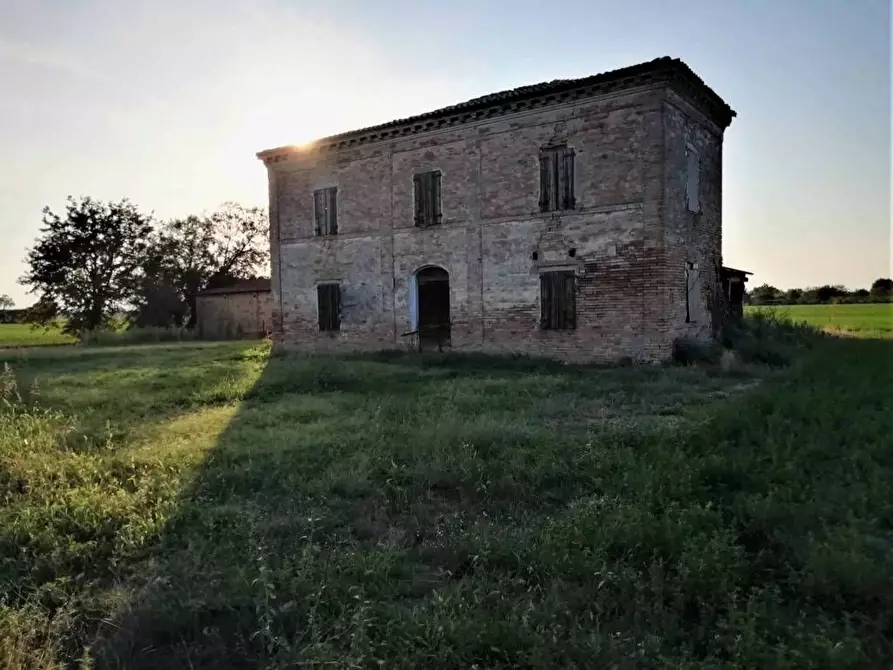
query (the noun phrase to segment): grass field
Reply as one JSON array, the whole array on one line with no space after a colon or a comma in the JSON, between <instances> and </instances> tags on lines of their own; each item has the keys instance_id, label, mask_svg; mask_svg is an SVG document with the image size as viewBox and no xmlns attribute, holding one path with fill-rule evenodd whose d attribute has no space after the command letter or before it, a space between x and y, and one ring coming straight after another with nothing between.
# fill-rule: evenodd
<instances>
[{"instance_id":1,"label":"grass field","mask_svg":"<svg viewBox=\"0 0 893 670\"><path fill-rule=\"evenodd\" d=\"M748 312L763 310L773 312L799 322L805 322L830 332L843 332L868 337L893 337L893 303L879 304L839 304L817 305L797 305L770 307L747 307Z\"/></svg>"},{"instance_id":2,"label":"grass field","mask_svg":"<svg viewBox=\"0 0 893 670\"><path fill-rule=\"evenodd\" d=\"M893 415L889 341L830 338L787 370L730 374L709 367L577 368L522 360L446 357L271 358L264 345L233 343L51 349L1 353L11 365L0 407L0 667L201 668L295 667L372 668L701 668L886 667L893 656Z\"/></svg>"},{"instance_id":3,"label":"grass field","mask_svg":"<svg viewBox=\"0 0 893 670\"><path fill-rule=\"evenodd\" d=\"M62 333L59 329L32 328L30 324L0 324L0 348L42 346L64 344L71 344L75 342L75 338Z\"/></svg>"}]
</instances>

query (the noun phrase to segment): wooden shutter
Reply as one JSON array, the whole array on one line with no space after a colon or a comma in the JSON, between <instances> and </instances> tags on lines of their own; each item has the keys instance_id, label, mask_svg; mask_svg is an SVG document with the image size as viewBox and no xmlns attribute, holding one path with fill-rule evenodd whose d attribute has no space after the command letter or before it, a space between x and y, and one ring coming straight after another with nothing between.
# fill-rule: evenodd
<instances>
[{"instance_id":1,"label":"wooden shutter","mask_svg":"<svg viewBox=\"0 0 893 670\"><path fill-rule=\"evenodd\" d=\"M335 331L340 330L340 286L336 284L321 284L317 286L319 326L319 331Z\"/></svg>"},{"instance_id":2,"label":"wooden shutter","mask_svg":"<svg viewBox=\"0 0 893 670\"><path fill-rule=\"evenodd\" d=\"M687 202L689 211L696 212L700 212L699 191L699 159L698 155L692 147L686 147L686 186Z\"/></svg>"},{"instance_id":3,"label":"wooden shutter","mask_svg":"<svg viewBox=\"0 0 893 670\"><path fill-rule=\"evenodd\" d=\"M327 190L327 235L336 235L338 230L337 225L337 187L332 187Z\"/></svg>"},{"instance_id":4,"label":"wooden shutter","mask_svg":"<svg viewBox=\"0 0 893 670\"><path fill-rule=\"evenodd\" d=\"M552 148L549 152L551 184L550 185L550 198L549 207L550 211L558 210L560 206L561 190L563 186L562 177L560 168L561 164L560 158L560 151Z\"/></svg>"},{"instance_id":5,"label":"wooden shutter","mask_svg":"<svg viewBox=\"0 0 893 670\"><path fill-rule=\"evenodd\" d=\"M567 193L567 166L564 158L564 154L563 150L555 150L554 155L557 178L556 177L555 202L553 209L560 210L566 209Z\"/></svg>"},{"instance_id":6,"label":"wooden shutter","mask_svg":"<svg viewBox=\"0 0 893 670\"><path fill-rule=\"evenodd\" d=\"M433 172L428 172L423 174L423 190L425 194L424 198L426 207L425 212L425 225L428 226L432 225L434 221L433 183Z\"/></svg>"},{"instance_id":7,"label":"wooden shutter","mask_svg":"<svg viewBox=\"0 0 893 670\"><path fill-rule=\"evenodd\" d=\"M333 283L330 287L332 307L332 315L331 330L340 331L341 290L339 285Z\"/></svg>"},{"instance_id":8,"label":"wooden shutter","mask_svg":"<svg viewBox=\"0 0 893 670\"><path fill-rule=\"evenodd\" d=\"M560 327L567 329L576 329L576 306L575 283L575 276L573 272L561 272L563 282L562 319Z\"/></svg>"},{"instance_id":9,"label":"wooden shutter","mask_svg":"<svg viewBox=\"0 0 893 670\"><path fill-rule=\"evenodd\" d=\"M441 173L436 170L414 175L415 221L416 226L423 227L439 223L442 219L441 200Z\"/></svg>"},{"instance_id":10,"label":"wooden shutter","mask_svg":"<svg viewBox=\"0 0 893 670\"><path fill-rule=\"evenodd\" d=\"M315 222L314 231L316 236L319 236L323 234L325 218L325 192L322 190L316 190L314 193L314 212Z\"/></svg>"},{"instance_id":11,"label":"wooden shutter","mask_svg":"<svg viewBox=\"0 0 893 670\"><path fill-rule=\"evenodd\" d=\"M320 331L324 331L328 330L329 316L329 311L327 287L326 285L317 285L318 317L318 326Z\"/></svg>"},{"instance_id":12,"label":"wooden shutter","mask_svg":"<svg viewBox=\"0 0 893 670\"><path fill-rule=\"evenodd\" d=\"M541 307L541 327L545 329L551 329L551 312L553 300L551 273L544 273L540 275Z\"/></svg>"},{"instance_id":13,"label":"wooden shutter","mask_svg":"<svg viewBox=\"0 0 893 670\"><path fill-rule=\"evenodd\" d=\"M545 329L576 329L576 309L575 276L573 271L555 271L541 274L541 326Z\"/></svg>"},{"instance_id":14,"label":"wooden shutter","mask_svg":"<svg viewBox=\"0 0 893 670\"><path fill-rule=\"evenodd\" d=\"M550 154L547 150L540 153L540 210L544 213L552 210L551 204L553 199L552 193L553 193L552 185L553 179L553 162Z\"/></svg>"},{"instance_id":15,"label":"wooden shutter","mask_svg":"<svg viewBox=\"0 0 893 670\"><path fill-rule=\"evenodd\" d=\"M561 209L571 210L575 208L574 180L575 179L574 170L575 153L573 149L566 148L562 151L561 160L561 171L563 175L563 184L560 191L561 195Z\"/></svg>"},{"instance_id":16,"label":"wooden shutter","mask_svg":"<svg viewBox=\"0 0 893 670\"><path fill-rule=\"evenodd\" d=\"M441 187L441 171L435 171L431 173L431 194L433 218L432 221L433 224L439 224L442 220Z\"/></svg>"},{"instance_id":17,"label":"wooden shutter","mask_svg":"<svg viewBox=\"0 0 893 670\"><path fill-rule=\"evenodd\" d=\"M420 227L425 224L425 214L426 210L425 199L424 174L416 174L414 177L414 182L415 226Z\"/></svg>"}]
</instances>

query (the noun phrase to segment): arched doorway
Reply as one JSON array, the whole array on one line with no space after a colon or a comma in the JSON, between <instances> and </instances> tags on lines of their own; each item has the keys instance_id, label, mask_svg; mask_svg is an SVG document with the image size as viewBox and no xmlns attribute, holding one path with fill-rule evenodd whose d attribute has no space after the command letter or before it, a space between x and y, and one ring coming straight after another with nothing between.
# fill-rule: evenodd
<instances>
[{"instance_id":1,"label":"arched doorway","mask_svg":"<svg viewBox=\"0 0 893 670\"><path fill-rule=\"evenodd\" d=\"M449 274L445 269L434 266L428 266L417 271L415 277L415 283L417 294L417 329L419 336L419 344L420 350L431 349L435 347L439 350L450 343L450 297Z\"/></svg>"}]
</instances>

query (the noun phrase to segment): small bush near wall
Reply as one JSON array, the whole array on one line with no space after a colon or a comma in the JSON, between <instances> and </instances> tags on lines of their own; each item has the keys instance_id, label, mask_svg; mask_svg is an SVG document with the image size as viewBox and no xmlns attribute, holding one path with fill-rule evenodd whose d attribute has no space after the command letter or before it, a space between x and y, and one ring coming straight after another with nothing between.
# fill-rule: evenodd
<instances>
[{"instance_id":1,"label":"small bush near wall","mask_svg":"<svg viewBox=\"0 0 893 670\"><path fill-rule=\"evenodd\" d=\"M781 315L771 312L760 311L752 313L737 321L729 320L724 324L720 342L708 342L680 339L674 342L674 362L681 364L712 363L720 361L724 351L732 351L741 362L783 367L791 364L799 354L811 348L823 335L817 328L804 323L795 322Z\"/></svg>"},{"instance_id":2,"label":"small bush near wall","mask_svg":"<svg viewBox=\"0 0 893 670\"><path fill-rule=\"evenodd\" d=\"M722 349L718 342L712 341L707 342L699 340L687 338L677 338L673 344L673 361L678 364L687 365L701 363L713 363L718 361L722 353Z\"/></svg>"}]
</instances>

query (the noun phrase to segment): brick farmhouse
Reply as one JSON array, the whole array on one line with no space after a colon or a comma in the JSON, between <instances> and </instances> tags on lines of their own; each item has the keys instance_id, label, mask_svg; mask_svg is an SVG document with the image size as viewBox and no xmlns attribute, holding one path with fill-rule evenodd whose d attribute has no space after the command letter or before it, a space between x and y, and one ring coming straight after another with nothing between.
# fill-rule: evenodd
<instances>
[{"instance_id":1,"label":"brick farmhouse","mask_svg":"<svg viewBox=\"0 0 893 670\"><path fill-rule=\"evenodd\" d=\"M322 139L306 147L283 147L258 153L268 169L271 225L273 334L277 346L318 351L448 346L455 350L540 355L575 361L656 361L669 358L676 338L711 338L724 308L721 275L723 133L736 113L682 61L661 59L577 80L558 80L494 94L421 115Z\"/></svg>"}]
</instances>

